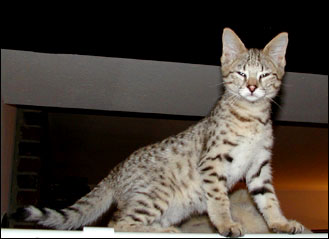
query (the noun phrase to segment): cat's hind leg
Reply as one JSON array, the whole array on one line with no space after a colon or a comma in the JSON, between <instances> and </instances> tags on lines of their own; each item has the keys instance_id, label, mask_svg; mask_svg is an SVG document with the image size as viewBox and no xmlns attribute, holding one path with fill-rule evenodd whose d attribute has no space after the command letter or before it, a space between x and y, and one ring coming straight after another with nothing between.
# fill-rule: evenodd
<instances>
[{"instance_id":1,"label":"cat's hind leg","mask_svg":"<svg viewBox=\"0 0 329 239\"><path fill-rule=\"evenodd\" d=\"M159 224L158 223L154 223L149 225L145 225L141 222L137 222L133 220L132 221L129 217L124 219L122 218L121 220L120 218L118 222L111 221L108 226L113 228L117 232L142 232L163 233L180 233L180 230L175 227L163 227Z\"/></svg>"},{"instance_id":2,"label":"cat's hind leg","mask_svg":"<svg viewBox=\"0 0 329 239\"><path fill-rule=\"evenodd\" d=\"M165 233L176 233L181 232L177 228L170 226L164 227L159 223L162 215L162 210L160 214L159 210L155 210L153 206L151 207L149 202L138 200L136 201L132 200L129 205L116 211L114 215L113 221L110 221L108 227L113 227L115 231L122 232L142 232ZM154 207L160 207L159 205Z\"/></svg>"}]
</instances>

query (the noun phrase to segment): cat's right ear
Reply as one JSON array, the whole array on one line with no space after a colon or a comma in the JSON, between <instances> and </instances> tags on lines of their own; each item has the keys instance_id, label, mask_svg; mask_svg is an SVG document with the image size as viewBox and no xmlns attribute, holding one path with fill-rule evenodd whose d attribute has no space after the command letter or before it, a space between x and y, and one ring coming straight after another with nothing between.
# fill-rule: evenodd
<instances>
[{"instance_id":1,"label":"cat's right ear","mask_svg":"<svg viewBox=\"0 0 329 239\"><path fill-rule=\"evenodd\" d=\"M222 39L223 45L223 49L221 59L221 64L223 65L228 64L232 62L241 54L247 52L247 50L243 43L240 39L234 32L234 31L229 28L225 28L223 31Z\"/></svg>"},{"instance_id":2,"label":"cat's right ear","mask_svg":"<svg viewBox=\"0 0 329 239\"><path fill-rule=\"evenodd\" d=\"M286 51L288 43L288 33L284 32L278 35L267 44L263 50L264 53L271 57L274 62L279 66L284 67L286 63L285 58Z\"/></svg>"}]
</instances>

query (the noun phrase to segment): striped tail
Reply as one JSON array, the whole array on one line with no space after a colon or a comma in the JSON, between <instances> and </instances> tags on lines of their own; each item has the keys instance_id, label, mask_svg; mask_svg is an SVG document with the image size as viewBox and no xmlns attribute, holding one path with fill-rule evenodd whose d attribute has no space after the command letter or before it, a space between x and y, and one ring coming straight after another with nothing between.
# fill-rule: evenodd
<instances>
[{"instance_id":1,"label":"striped tail","mask_svg":"<svg viewBox=\"0 0 329 239\"><path fill-rule=\"evenodd\" d=\"M114 192L109 181L109 176L100 182L94 189L85 196L80 199L72 205L64 209L58 210L47 208L39 209L33 206L24 207L21 212L18 212L22 218L26 221L34 221L41 225L52 228L59 229L76 229L86 225L90 224L99 218L103 213L107 211L113 202L113 196Z\"/></svg>"}]
</instances>

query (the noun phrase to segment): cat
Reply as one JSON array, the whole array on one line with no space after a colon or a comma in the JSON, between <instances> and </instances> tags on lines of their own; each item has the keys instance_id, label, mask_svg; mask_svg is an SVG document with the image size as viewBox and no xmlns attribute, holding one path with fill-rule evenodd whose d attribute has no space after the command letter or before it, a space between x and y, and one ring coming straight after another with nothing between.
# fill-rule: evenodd
<instances>
[{"instance_id":1,"label":"cat","mask_svg":"<svg viewBox=\"0 0 329 239\"><path fill-rule=\"evenodd\" d=\"M212 224L221 235L235 237L244 235L242 225L232 219L228 192L240 179L245 179L249 193L254 200L266 223L272 232L301 233L304 229L303 225L293 220L286 219L282 213L272 184L271 167L271 151L273 144L272 123L270 118L271 110L271 102L278 92L284 75L286 49L288 44L288 34L284 32L276 36L262 49L247 49L237 35L230 28L224 28L222 37L223 49L221 60L221 67L224 89L222 97L206 117L184 131L151 145L136 150L124 161L119 164L89 193L67 208L59 210L29 206L22 209L21 213L26 221L35 221L41 225L58 229L75 229L93 222L109 209L112 204L116 204L117 209L109 226L113 226L118 231L147 232L179 232L176 225L193 214L207 213Z\"/></svg>"}]
</instances>

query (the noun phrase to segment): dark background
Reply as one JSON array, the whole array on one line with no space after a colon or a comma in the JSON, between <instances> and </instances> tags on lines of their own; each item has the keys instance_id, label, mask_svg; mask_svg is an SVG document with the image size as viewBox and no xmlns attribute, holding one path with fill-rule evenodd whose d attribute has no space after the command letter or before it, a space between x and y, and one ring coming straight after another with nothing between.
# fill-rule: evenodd
<instances>
[{"instance_id":1,"label":"dark background","mask_svg":"<svg viewBox=\"0 0 329 239\"><path fill-rule=\"evenodd\" d=\"M201 8L197 11L190 12L187 5L183 8L164 8L160 4L143 10L133 8L137 6L126 5L124 9L108 5L102 12L100 7L95 11L91 8L89 12L80 12L78 8L68 11L63 7L57 11L47 12L52 6L45 10L25 11L2 17L2 27L1 48L33 51L51 53L62 53L116 57L215 65L220 65L221 47L221 35L224 27L230 27L238 34L248 48L253 47L262 48L274 37L280 32L285 31L289 33L289 44L287 54L287 71L323 74L328 74L326 57L327 51L327 24L320 10L311 8L301 11L300 6L289 9L284 8L270 13L267 8L253 9L242 9L242 14L236 12L237 7L229 8L228 17L223 17L223 9L208 7L207 9ZM265 23L268 19L272 23ZM8 8L9 13L12 8Z\"/></svg>"}]
</instances>

